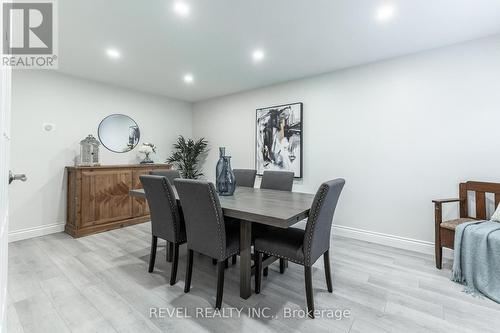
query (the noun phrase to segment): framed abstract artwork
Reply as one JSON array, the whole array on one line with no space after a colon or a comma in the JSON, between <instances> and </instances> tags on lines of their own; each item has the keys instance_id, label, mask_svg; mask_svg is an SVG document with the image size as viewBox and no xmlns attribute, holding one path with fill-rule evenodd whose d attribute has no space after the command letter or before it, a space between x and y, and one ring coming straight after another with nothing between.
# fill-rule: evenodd
<instances>
[{"instance_id":1,"label":"framed abstract artwork","mask_svg":"<svg viewBox=\"0 0 500 333\"><path fill-rule=\"evenodd\" d=\"M260 175L266 170L285 171L290 171L294 172L295 178L302 178L302 159L303 151L302 147L303 139L303 103L294 103L257 109L256 114L256 166L257 174Z\"/></svg>"}]
</instances>

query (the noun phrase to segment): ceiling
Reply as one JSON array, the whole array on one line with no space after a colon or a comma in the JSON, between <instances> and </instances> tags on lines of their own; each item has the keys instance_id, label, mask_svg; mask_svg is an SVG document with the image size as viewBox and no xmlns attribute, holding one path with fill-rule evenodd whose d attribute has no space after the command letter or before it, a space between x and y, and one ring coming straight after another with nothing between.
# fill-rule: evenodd
<instances>
[{"instance_id":1,"label":"ceiling","mask_svg":"<svg viewBox=\"0 0 500 333\"><path fill-rule=\"evenodd\" d=\"M500 1L496 0L387 0L183 0L190 8L190 14L183 18L174 12L174 0L58 0L59 16L59 70L64 73L188 101L197 101L398 56L500 33ZM378 7L389 4L394 5L395 13L392 19L382 22L375 18ZM258 48L264 52L265 58L256 64L251 53ZM105 54L109 47L116 48L121 55L119 59L112 59ZM192 74L193 82L187 85L182 78L188 73Z\"/></svg>"}]
</instances>

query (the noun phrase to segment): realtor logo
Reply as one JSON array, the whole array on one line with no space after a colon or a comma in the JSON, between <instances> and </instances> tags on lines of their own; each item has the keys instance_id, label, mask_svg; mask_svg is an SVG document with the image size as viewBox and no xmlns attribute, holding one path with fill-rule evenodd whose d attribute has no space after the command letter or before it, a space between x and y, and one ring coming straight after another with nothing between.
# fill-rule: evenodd
<instances>
[{"instance_id":1,"label":"realtor logo","mask_svg":"<svg viewBox=\"0 0 500 333\"><path fill-rule=\"evenodd\" d=\"M19 1L2 3L2 36L4 36L2 51L2 64L14 68L30 69L41 68L45 69L50 68L57 68L57 63L55 31L55 5L54 0L46 0L42 1L32 0L28 2Z\"/></svg>"}]
</instances>

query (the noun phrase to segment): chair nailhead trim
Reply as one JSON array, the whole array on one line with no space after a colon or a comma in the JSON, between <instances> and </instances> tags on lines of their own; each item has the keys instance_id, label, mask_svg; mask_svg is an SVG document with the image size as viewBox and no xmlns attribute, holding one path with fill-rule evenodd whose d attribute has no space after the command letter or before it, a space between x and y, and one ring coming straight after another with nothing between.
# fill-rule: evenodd
<instances>
[{"instance_id":1,"label":"chair nailhead trim","mask_svg":"<svg viewBox=\"0 0 500 333\"><path fill-rule=\"evenodd\" d=\"M170 186L166 180L167 179L163 179L163 189L168 200L169 201L170 209L172 215L174 231L174 237L175 239L179 239L180 235L180 231L178 227L178 225L180 222L180 216L178 216L178 210L176 201L174 206L174 204L171 197L170 192L166 186Z\"/></svg>"},{"instance_id":2,"label":"chair nailhead trim","mask_svg":"<svg viewBox=\"0 0 500 333\"><path fill-rule=\"evenodd\" d=\"M328 187L326 184L322 184L319 195L318 200L314 208L315 208L311 220L311 227L309 228L306 227L306 230L308 230L308 240L307 255L305 256L305 260L308 264L310 260L311 250L312 238L315 225L322 205L328 191Z\"/></svg>"},{"instance_id":3,"label":"chair nailhead trim","mask_svg":"<svg viewBox=\"0 0 500 333\"><path fill-rule=\"evenodd\" d=\"M219 240L220 254L220 258L224 258L224 253L223 244L225 239L223 239L221 229L221 220L218 208L216 204L214 191L213 186L208 185L208 190L209 194L216 216L217 221L217 225ZM225 227L224 229L224 234L225 232Z\"/></svg>"},{"instance_id":4,"label":"chair nailhead trim","mask_svg":"<svg viewBox=\"0 0 500 333\"><path fill-rule=\"evenodd\" d=\"M228 254L226 255L226 259L236 254L239 254L239 250L238 250L230 254Z\"/></svg>"},{"instance_id":5,"label":"chair nailhead trim","mask_svg":"<svg viewBox=\"0 0 500 333\"><path fill-rule=\"evenodd\" d=\"M261 250L257 249L256 251L268 254L276 257L285 259L292 262L299 264L304 265L304 262L299 261L295 259L290 258L285 256L276 254L272 252L265 250Z\"/></svg>"}]
</instances>

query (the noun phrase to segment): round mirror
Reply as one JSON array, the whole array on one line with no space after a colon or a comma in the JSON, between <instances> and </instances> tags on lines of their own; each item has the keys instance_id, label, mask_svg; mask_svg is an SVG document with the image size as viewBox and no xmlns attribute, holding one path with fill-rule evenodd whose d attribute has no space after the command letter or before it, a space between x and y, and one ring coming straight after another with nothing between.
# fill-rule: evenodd
<instances>
[{"instance_id":1,"label":"round mirror","mask_svg":"<svg viewBox=\"0 0 500 333\"><path fill-rule=\"evenodd\" d=\"M140 137L140 131L136 122L131 118L122 114L113 114L103 119L99 125L98 132L99 139L105 148L111 151L119 153L128 152L135 148L139 141Z\"/></svg>"}]
</instances>

